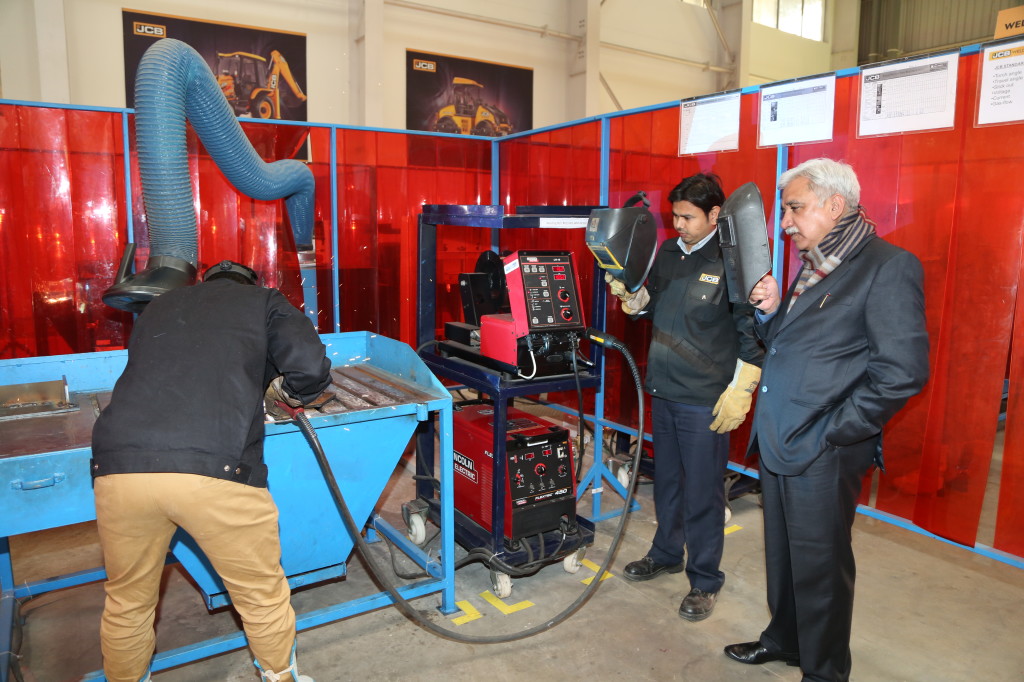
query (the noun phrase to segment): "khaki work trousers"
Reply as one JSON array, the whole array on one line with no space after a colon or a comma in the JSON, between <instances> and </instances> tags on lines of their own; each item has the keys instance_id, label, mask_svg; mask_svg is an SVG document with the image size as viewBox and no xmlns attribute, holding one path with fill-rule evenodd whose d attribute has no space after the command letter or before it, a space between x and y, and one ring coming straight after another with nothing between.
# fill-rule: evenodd
<instances>
[{"instance_id":1,"label":"khaki work trousers","mask_svg":"<svg viewBox=\"0 0 1024 682\"><path fill-rule=\"evenodd\" d=\"M243 623L250 648L264 670L282 671L289 667L295 632L295 615L290 603L290 591L281 563L277 509L268 490L199 475L170 473L131 473L97 477L94 482L98 529L108 578L105 584L106 598L100 632L105 674L109 682L137 682L148 670L155 647L154 621L163 567L171 538L179 525L195 539L220 576ZM282 682L293 679L287 673L280 678Z\"/></svg>"}]
</instances>

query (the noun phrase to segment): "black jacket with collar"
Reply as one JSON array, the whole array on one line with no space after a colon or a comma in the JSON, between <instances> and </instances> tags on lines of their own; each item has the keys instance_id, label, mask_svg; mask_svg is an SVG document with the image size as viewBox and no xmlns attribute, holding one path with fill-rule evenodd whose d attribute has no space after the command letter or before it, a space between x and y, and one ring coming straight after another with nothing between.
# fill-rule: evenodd
<instances>
[{"instance_id":1,"label":"black jacket with collar","mask_svg":"<svg viewBox=\"0 0 1024 682\"><path fill-rule=\"evenodd\" d=\"M762 466L779 475L800 475L821 455L854 446L878 448L884 424L914 395L920 391L929 377L929 344L925 321L922 265L915 255L872 235L859 244L830 275L802 293L788 310L799 272L780 305L779 312L756 328L768 348L752 427L749 452L760 452Z\"/></svg>"},{"instance_id":2,"label":"black jacket with collar","mask_svg":"<svg viewBox=\"0 0 1024 682\"><path fill-rule=\"evenodd\" d=\"M277 290L241 284L222 277L209 282L170 291L151 301L136 321L129 343L127 366L116 383L109 403L95 423L92 444L92 475L168 472L199 474L265 488L268 472L263 460L264 415L263 396L272 377L284 374L284 389L305 403L315 399L330 383L330 361L312 323Z\"/></svg>"},{"instance_id":3,"label":"black jacket with collar","mask_svg":"<svg viewBox=\"0 0 1024 682\"><path fill-rule=\"evenodd\" d=\"M706 244L690 255L684 254L676 238L666 240L659 248L647 284L651 302L634 317L652 319L652 338L647 364L645 388L651 395L671 401L700 406L713 406L734 375L737 358L757 366L761 365L763 352L754 334L753 307L745 303L733 304L729 302L719 237L717 231Z\"/></svg>"}]
</instances>

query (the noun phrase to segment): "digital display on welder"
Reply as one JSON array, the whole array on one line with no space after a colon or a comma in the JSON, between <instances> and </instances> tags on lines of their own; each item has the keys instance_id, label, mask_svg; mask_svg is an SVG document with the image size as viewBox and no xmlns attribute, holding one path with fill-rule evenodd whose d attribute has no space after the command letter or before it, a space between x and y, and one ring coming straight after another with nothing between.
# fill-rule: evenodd
<instances>
[{"instance_id":1,"label":"digital display on welder","mask_svg":"<svg viewBox=\"0 0 1024 682\"><path fill-rule=\"evenodd\" d=\"M519 274L526 306L527 322L531 332L555 329L573 329L585 326L580 311L581 307L570 252L519 251ZM519 287L510 283L510 294ZM515 277L507 272L507 277Z\"/></svg>"}]
</instances>

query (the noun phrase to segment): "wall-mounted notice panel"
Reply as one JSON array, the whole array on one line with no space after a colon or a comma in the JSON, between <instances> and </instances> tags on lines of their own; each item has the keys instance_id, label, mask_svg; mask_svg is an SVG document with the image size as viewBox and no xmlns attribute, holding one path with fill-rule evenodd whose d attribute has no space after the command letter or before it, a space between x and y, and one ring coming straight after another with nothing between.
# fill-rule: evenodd
<instances>
[{"instance_id":1,"label":"wall-mounted notice panel","mask_svg":"<svg viewBox=\"0 0 1024 682\"><path fill-rule=\"evenodd\" d=\"M833 132L835 97L835 73L768 85L761 88L759 98L759 126L758 145L763 147L808 142L831 140Z\"/></svg>"},{"instance_id":2,"label":"wall-mounted notice panel","mask_svg":"<svg viewBox=\"0 0 1024 682\"><path fill-rule=\"evenodd\" d=\"M862 137L924 130L952 128L954 124L957 80L958 52L952 52L942 55L897 61L862 69L860 76L860 102L858 122L858 135Z\"/></svg>"},{"instance_id":3,"label":"wall-mounted notice panel","mask_svg":"<svg viewBox=\"0 0 1024 682\"><path fill-rule=\"evenodd\" d=\"M740 91L736 90L707 96L685 99L680 102L680 120L679 155L694 154L721 151L736 151L739 147L740 107Z\"/></svg>"},{"instance_id":4,"label":"wall-mounted notice panel","mask_svg":"<svg viewBox=\"0 0 1024 682\"><path fill-rule=\"evenodd\" d=\"M981 73L977 112L976 125L984 125L1017 122L1024 120L1024 39L987 46L982 50Z\"/></svg>"}]
</instances>

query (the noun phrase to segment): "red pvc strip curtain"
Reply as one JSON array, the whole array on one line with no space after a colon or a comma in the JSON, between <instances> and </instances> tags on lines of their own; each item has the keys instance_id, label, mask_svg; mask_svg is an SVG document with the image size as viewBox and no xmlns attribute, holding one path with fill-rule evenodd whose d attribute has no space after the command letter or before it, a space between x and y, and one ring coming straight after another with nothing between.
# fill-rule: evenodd
<instances>
[{"instance_id":1,"label":"red pvc strip curtain","mask_svg":"<svg viewBox=\"0 0 1024 682\"><path fill-rule=\"evenodd\" d=\"M490 202L490 141L477 138L459 138L360 130L337 130L339 268L342 272L338 295L342 331L369 330L415 345L416 341L416 312L417 276L419 257L418 220L423 204L477 204ZM444 319L461 320L457 281L458 268L445 253L473 252L469 271L484 241L467 246L446 229L438 235L438 254L422 254L438 259L438 311L443 311Z\"/></svg>"},{"instance_id":2,"label":"red pvc strip curtain","mask_svg":"<svg viewBox=\"0 0 1024 682\"><path fill-rule=\"evenodd\" d=\"M501 184L501 202L506 213L514 213L517 207L532 206L566 206L593 207L599 205L600 197L601 122L590 121L503 142L500 146ZM519 228L500 231L500 250L511 252L525 249L571 251L580 281L580 297L585 322L589 325L593 323L589 316L592 306L595 266L593 257L586 246L583 228ZM548 400L574 408L578 405L577 393L570 391L548 394ZM593 391L586 391L584 410L593 411Z\"/></svg>"},{"instance_id":3,"label":"red pvc strip curtain","mask_svg":"<svg viewBox=\"0 0 1024 682\"><path fill-rule=\"evenodd\" d=\"M927 530L965 545L974 545L988 478L1008 357L1012 309L1020 266L1020 242L1024 202L1016 191L1014 179L1024 168L1024 163L1005 142L1006 135L1019 136L1019 127L975 128L973 124L978 72L977 55L961 56L955 129L856 139L857 78L838 79L834 141L791 148L791 166L820 155L848 161L857 171L862 183L862 202L883 238L916 254L924 265L927 324L931 345L931 379L923 392L912 400L886 427L884 449L887 473L879 477L876 508L910 520ZM983 281L985 295L976 295Z\"/></svg>"},{"instance_id":4,"label":"red pvc strip curtain","mask_svg":"<svg viewBox=\"0 0 1024 682\"><path fill-rule=\"evenodd\" d=\"M113 279L121 255L125 222L122 123L121 113L0 105L0 281L0 359L121 348L127 339L125 324L131 317L103 305L100 295Z\"/></svg>"},{"instance_id":5,"label":"red pvc strip curtain","mask_svg":"<svg viewBox=\"0 0 1024 682\"><path fill-rule=\"evenodd\" d=\"M1024 393L1021 389L1024 384L1024 296L1020 295L1024 286L1024 268L1018 277L1009 369L1009 382L1010 389L1007 402L999 497L993 547L1018 556L1024 556L1024 501Z\"/></svg>"},{"instance_id":6,"label":"red pvc strip curtain","mask_svg":"<svg viewBox=\"0 0 1024 682\"><path fill-rule=\"evenodd\" d=\"M756 149L756 95L744 95L741 100L740 151L679 157L678 153L679 141L679 116L677 107L632 114L611 119L611 160L609 192L615 206L641 189L653 198L651 210L661 222L661 239L676 239L668 196L672 188L686 177L699 172L716 173L720 178L727 195L746 182L755 182L761 191L767 216L771 215L774 199L776 153L774 149ZM629 372L622 359L609 353L606 374L606 418L627 425L636 426L638 407ZM617 299L608 297L607 330L625 341L644 376L651 337L651 323L647 320L632 321L622 312ZM730 458L744 463L750 423L746 423L731 435ZM651 417L648 401L645 422L650 427Z\"/></svg>"},{"instance_id":7,"label":"red pvc strip curtain","mask_svg":"<svg viewBox=\"0 0 1024 682\"><path fill-rule=\"evenodd\" d=\"M121 113L55 109L17 105L0 105L0 329L0 357L25 357L122 348L130 332L132 316L102 304L101 294L113 281L127 235ZM341 331L366 329L414 344L418 214L423 203L483 204L490 201L490 141L338 129L338 213ZM303 306L303 293L299 262L283 201L256 201L236 192L190 130L186 139L197 213L200 270L225 258L250 264L261 272L265 284L279 288L298 308ZM307 156L317 181L312 275L316 283L319 331L333 331L334 293L332 282L333 225L330 174L330 128L243 122L243 129L264 161ZM136 159L132 156L131 174L136 269L144 267L149 257L148 229Z\"/></svg>"},{"instance_id":8,"label":"red pvc strip curtain","mask_svg":"<svg viewBox=\"0 0 1024 682\"><path fill-rule=\"evenodd\" d=\"M189 127L188 142L195 170L193 192L198 198L198 213L199 273L221 260L228 259L252 266L261 276L261 284L279 289L296 307L302 308L303 299L298 256L291 227L283 200L261 201L244 196L232 186ZM304 126L243 123L242 127L253 147L265 162L292 158L300 151L310 131Z\"/></svg>"}]
</instances>

